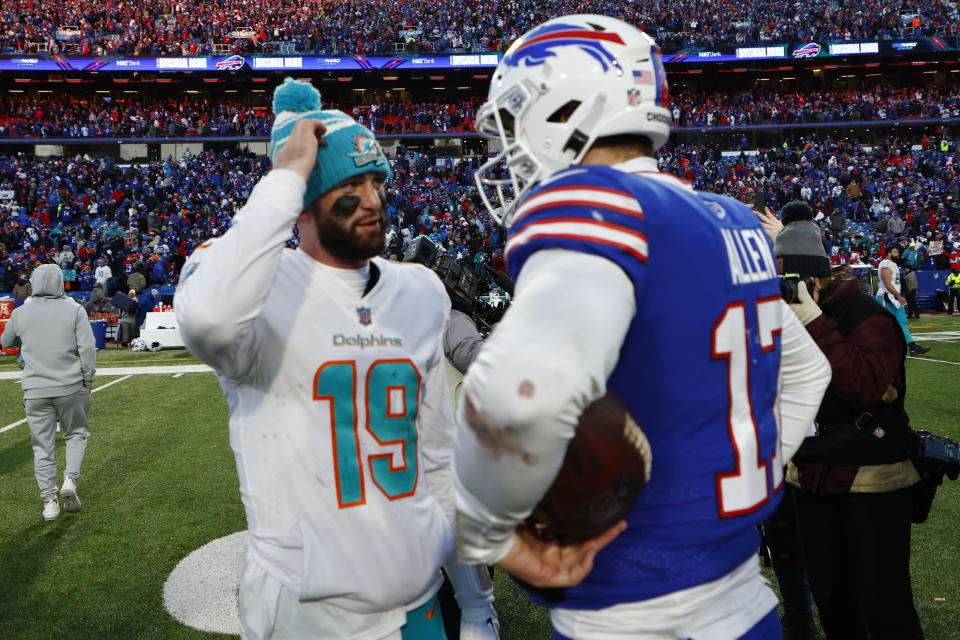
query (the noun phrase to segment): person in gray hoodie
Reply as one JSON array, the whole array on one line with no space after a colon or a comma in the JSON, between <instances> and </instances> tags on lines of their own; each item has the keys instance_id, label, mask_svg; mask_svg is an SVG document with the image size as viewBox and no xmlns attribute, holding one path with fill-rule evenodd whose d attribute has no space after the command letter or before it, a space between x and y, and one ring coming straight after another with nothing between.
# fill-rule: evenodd
<instances>
[{"instance_id":1,"label":"person in gray hoodie","mask_svg":"<svg viewBox=\"0 0 960 640\"><path fill-rule=\"evenodd\" d=\"M7 349L20 347L23 366L21 384L24 394L24 404L34 452L36 478L44 504L43 517L47 521L56 519L60 512L56 485L57 469L54 457L57 418L60 418L66 444L66 468L60 494L64 510L71 512L79 511L80 505L76 485L90 432L88 418L91 401L91 388L95 376L96 352L93 333L84 308L65 295L62 271L56 264L38 266L31 275L32 294L22 306L14 310L0 339L0 344Z\"/></svg>"}]
</instances>

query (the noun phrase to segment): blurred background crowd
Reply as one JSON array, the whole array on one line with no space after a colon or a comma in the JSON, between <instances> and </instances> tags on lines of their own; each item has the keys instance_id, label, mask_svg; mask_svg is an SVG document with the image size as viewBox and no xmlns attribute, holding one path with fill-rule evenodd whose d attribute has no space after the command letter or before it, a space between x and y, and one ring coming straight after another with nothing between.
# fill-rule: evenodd
<instances>
[{"instance_id":1,"label":"blurred background crowd","mask_svg":"<svg viewBox=\"0 0 960 640\"><path fill-rule=\"evenodd\" d=\"M11 196L0 207L0 291L20 294L32 268L52 261L63 267L70 290L92 291L100 268L105 295L127 290L133 273L137 288L176 283L184 258L203 240L223 233L257 181L269 168L269 159L240 150L191 154L154 163L119 165L114 159L82 157L41 159L25 154L0 156L0 191ZM805 200L813 206L835 264L878 264L887 245L902 241L905 261L921 269L960 267L960 190L956 143L945 136L921 147L895 138L869 148L855 141L810 136L793 145L747 153L724 153L719 146L669 145L657 154L661 168L691 182L696 188L750 200L760 190L772 211L792 200ZM472 176L484 155L448 159L400 146L392 157L393 177L387 191L390 222L386 255L400 258L412 238L425 233L457 257L503 269L503 232L482 207Z\"/></svg>"},{"instance_id":2,"label":"blurred background crowd","mask_svg":"<svg viewBox=\"0 0 960 640\"><path fill-rule=\"evenodd\" d=\"M840 3L829 0L683 0L663 4L658 0L563 0L547 3L530 0L468 0L453 4L436 0L392 0L380 3L369 0L264 0L253 3L242 0L225 0L215 3L192 0L148 0L136 3L110 2L100 4L69 0L43 4L33 0L6 1L0 47L3 53L32 53L39 43L46 52L82 55L140 55L149 56L236 53L372 54L408 50L428 52L505 50L520 34L551 17L571 13L596 13L617 17L641 26L663 46L681 47L792 41L799 42L932 36L958 32L957 5L936 0L850 0Z\"/></svg>"}]
</instances>

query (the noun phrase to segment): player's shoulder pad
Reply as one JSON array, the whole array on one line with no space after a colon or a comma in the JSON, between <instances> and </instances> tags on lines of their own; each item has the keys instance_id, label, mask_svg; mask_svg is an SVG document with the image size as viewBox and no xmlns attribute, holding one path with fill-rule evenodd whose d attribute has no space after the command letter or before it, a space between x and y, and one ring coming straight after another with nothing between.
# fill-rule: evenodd
<instances>
[{"instance_id":1,"label":"player's shoulder pad","mask_svg":"<svg viewBox=\"0 0 960 640\"><path fill-rule=\"evenodd\" d=\"M596 165L572 167L552 175L538 184L518 205L513 219L514 225L511 229L512 234L527 223L520 220L528 215L528 219L540 216L530 216L546 209L559 209L606 208L619 213L641 215L642 211L634 193L628 186L629 175L611 167Z\"/></svg>"},{"instance_id":2,"label":"player's shoulder pad","mask_svg":"<svg viewBox=\"0 0 960 640\"><path fill-rule=\"evenodd\" d=\"M707 205L717 216L718 222L723 226L743 228L750 227L763 227L755 211L739 200L730 196L710 192L696 191L697 197Z\"/></svg>"},{"instance_id":3,"label":"player's shoulder pad","mask_svg":"<svg viewBox=\"0 0 960 640\"><path fill-rule=\"evenodd\" d=\"M575 166L555 173L538 183L518 206L544 192L560 188L579 187L616 188L620 186L627 174L607 166L599 165L586 165L584 166Z\"/></svg>"}]
</instances>

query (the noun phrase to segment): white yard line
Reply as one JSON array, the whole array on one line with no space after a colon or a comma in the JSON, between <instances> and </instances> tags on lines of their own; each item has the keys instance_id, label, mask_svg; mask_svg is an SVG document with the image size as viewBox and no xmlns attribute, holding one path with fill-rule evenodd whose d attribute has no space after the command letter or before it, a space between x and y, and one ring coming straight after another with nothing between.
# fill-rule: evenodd
<instances>
[{"instance_id":1,"label":"white yard line","mask_svg":"<svg viewBox=\"0 0 960 640\"><path fill-rule=\"evenodd\" d=\"M131 373L120 378L111 381L94 389L93 389L91 393L95 393L113 385L128 379L133 376Z\"/></svg>"},{"instance_id":2,"label":"white yard line","mask_svg":"<svg viewBox=\"0 0 960 640\"><path fill-rule=\"evenodd\" d=\"M97 375L103 376L122 375L140 375L207 372L214 371L209 366L201 364L196 365L158 366L150 366L142 367L134 366L124 367L102 368L97 368ZM19 380L22 372L18 370L9 372L0 372L0 380L9 379L14 379Z\"/></svg>"},{"instance_id":3,"label":"white yard line","mask_svg":"<svg viewBox=\"0 0 960 640\"><path fill-rule=\"evenodd\" d=\"M934 362L955 365L960 365L960 362L945 361L928 358L916 357L911 356L907 356L907 358L912 360Z\"/></svg>"},{"instance_id":4,"label":"white yard line","mask_svg":"<svg viewBox=\"0 0 960 640\"><path fill-rule=\"evenodd\" d=\"M101 390L128 379L133 375L127 375L125 376L111 381L103 385L93 389L91 393L97 393ZM0 429L0 434L27 422L27 418L24 418Z\"/></svg>"},{"instance_id":5,"label":"white yard line","mask_svg":"<svg viewBox=\"0 0 960 640\"><path fill-rule=\"evenodd\" d=\"M185 374L182 373L184 372L179 372L172 376L174 378L178 378Z\"/></svg>"}]
</instances>

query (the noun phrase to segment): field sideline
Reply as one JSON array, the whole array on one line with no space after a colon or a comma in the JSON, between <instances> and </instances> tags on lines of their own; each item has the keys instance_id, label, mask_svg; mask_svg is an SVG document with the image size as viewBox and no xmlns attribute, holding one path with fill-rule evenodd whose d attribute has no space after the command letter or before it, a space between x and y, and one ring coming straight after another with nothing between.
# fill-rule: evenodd
<instances>
[{"instance_id":1,"label":"field sideline","mask_svg":"<svg viewBox=\"0 0 960 640\"><path fill-rule=\"evenodd\" d=\"M163 607L163 584L178 562L194 550L211 541L246 529L232 455L228 444L226 404L213 374L163 372L147 375L103 375L97 379L91 414L92 433L79 486L84 508L80 514L64 514L55 522L44 524L33 472L29 433L25 423L2 430L24 418L19 383L6 375L17 371L14 356L2 356L0 366L0 638L13 640L222 638L227 636L190 629L172 618ZM960 521L960 482L946 482L940 489L928 523L914 527L913 570L915 600L928 640L960 639L960 549L955 524ZM911 324L918 342L934 348L926 357L908 359L908 408L915 426L960 439L960 405L956 393L960 370L960 319L928 316ZM546 612L533 606L506 577L498 573L496 582L503 640L545 640L551 636ZM161 367L199 364L185 352L136 353L111 349L98 352L98 368ZM63 471L63 439L57 445L57 461Z\"/></svg>"}]
</instances>

